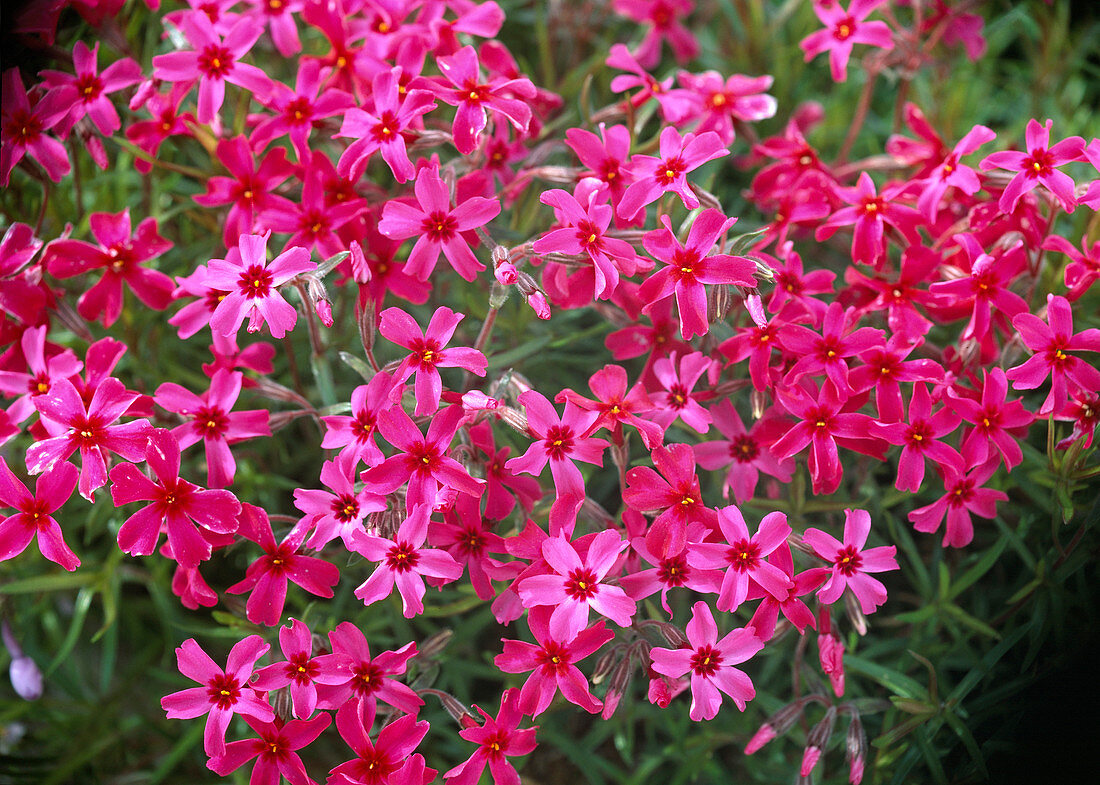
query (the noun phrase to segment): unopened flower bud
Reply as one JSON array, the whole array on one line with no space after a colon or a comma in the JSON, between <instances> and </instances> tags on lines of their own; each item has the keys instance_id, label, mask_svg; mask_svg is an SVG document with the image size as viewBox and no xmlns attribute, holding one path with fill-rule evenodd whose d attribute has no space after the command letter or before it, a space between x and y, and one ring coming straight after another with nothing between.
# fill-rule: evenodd
<instances>
[{"instance_id":1,"label":"unopened flower bud","mask_svg":"<svg viewBox=\"0 0 1100 785\"><path fill-rule=\"evenodd\" d=\"M767 319L759 292L754 293L749 293L745 298L745 305L746 309L756 325L762 328L767 325Z\"/></svg>"},{"instance_id":2,"label":"unopened flower bud","mask_svg":"<svg viewBox=\"0 0 1100 785\"><path fill-rule=\"evenodd\" d=\"M762 417L768 406L768 394L764 391L754 389L750 394L750 401L753 418L758 420Z\"/></svg>"},{"instance_id":3,"label":"unopened flower bud","mask_svg":"<svg viewBox=\"0 0 1100 785\"><path fill-rule=\"evenodd\" d=\"M505 406L497 410L501 420L519 433L525 435L529 434L529 428L526 416L518 410L510 406Z\"/></svg>"},{"instance_id":4,"label":"unopened flower bud","mask_svg":"<svg viewBox=\"0 0 1100 785\"><path fill-rule=\"evenodd\" d=\"M746 745L744 751L746 755L750 755L754 753L778 736L775 730L771 725L764 723L757 731Z\"/></svg>"},{"instance_id":5,"label":"unopened flower bud","mask_svg":"<svg viewBox=\"0 0 1100 785\"><path fill-rule=\"evenodd\" d=\"M497 281L504 285L511 285L516 283L518 273L515 265L510 262L505 261L495 268L495 276Z\"/></svg>"},{"instance_id":6,"label":"unopened flower bud","mask_svg":"<svg viewBox=\"0 0 1100 785\"><path fill-rule=\"evenodd\" d=\"M490 411L498 409L501 405L500 401L487 395L484 392L473 390L462 395L461 400L462 405L466 410L473 411Z\"/></svg>"},{"instance_id":7,"label":"unopened flower bud","mask_svg":"<svg viewBox=\"0 0 1100 785\"><path fill-rule=\"evenodd\" d=\"M549 305L544 295L540 292L536 291L527 297L527 304L532 308L539 319L548 320L552 317Z\"/></svg>"},{"instance_id":8,"label":"unopened flower bud","mask_svg":"<svg viewBox=\"0 0 1100 785\"><path fill-rule=\"evenodd\" d=\"M604 705L601 714L602 719L608 719L613 715L629 685L632 677L634 668L629 657L622 661L614 671L609 688L604 698Z\"/></svg>"},{"instance_id":9,"label":"unopened flower bud","mask_svg":"<svg viewBox=\"0 0 1100 785\"><path fill-rule=\"evenodd\" d=\"M745 754L752 754L776 737L785 734L796 723L811 700L816 700L819 696L807 696L784 706L768 718L746 746Z\"/></svg>"},{"instance_id":10,"label":"unopened flower bud","mask_svg":"<svg viewBox=\"0 0 1100 785\"><path fill-rule=\"evenodd\" d=\"M350 264L352 272L352 276L356 283L365 284L371 280L372 274L361 246L357 241L353 241L349 244L350 260Z\"/></svg>"},{"instance_id":11,"label":"unopened flower bud","mask_svg":"<svg viewBox=\"0 0 1100 785\"><path fill-rule=\"evenodd\" d=\"M377 332L376 315L376 307L374 299L368 299L361 303L361 307L357 309L357 325L362 344L368 356L372 354Z\"/></svg>"},{"instance_id":12,"label":"unopened flower bud","mask_svg":"<svg viewBox=\"0 0 1100 785\"><path fill-rule=\"evenodd\" d=\"M844 596L846 615L860 636L866 635L868 629L866 616L863 613L858 600L853 592L846 592Z\"/></svg>"},{"instance_id":13,"label":"unopened flower bud","mask_svg":"<svg viewBox=\"0 0 1100 785\"><path fill-rule=\"evenodd\" d=\"M817 723L811 730L809 734L800 769L801 776L805 777L814 769L832 733L837 713L835 706L830 706L822 720Z\"/></svg>"},{"instance_id":14,"label":"unopened flower bud","mask_svg":"<svg viewBox=\"0 0 1100 785\"><path fill-rule=\"evenodd\" d=\"M418 648L417 656L424 658L431 658L443 651L453 637L453 630L448 628L440 631L432 635L421 643Z\"/></svg>"},{"instance_id":15,"label":"unopened flower bud","mask_svg":"<svg viewBox=\"0 0 1100 785\"><path fill-rule=\"evenodd\" d=\"M334 321L331 303L326 299L318 299L315 304L316 312L320 320L325 327L330 328L334 326Z\"/></svg>"},{"instance_id":16,"label":"unopened flower bud","mask_svg":"<svg viewBox=\"0 0 1100 785\"><path fill-rule=\"evenodd\" d=\"M619 658L619 652L615 647L602 653L593 670L590 680L594 685L599 685L609 674Z\"/></svg>"},{"instance_id":17,"label":"unopened flower bud","mask_svg":"<svg viewBox=\"0 0 1100 785\"><path fill-rule=\"evenodd\" d=\"M867 738L858 713L853 711L846 738L846 759L850 768L849 782L853 785L858 785L862 781L867 750Z\"/></svg>"},{"instance_id":18,"label":"unopened flower bud","mask_svg":"<svg viewBox=\"0 0 1100 785\"><path fill-rule=\"evenodd\" d=\"M293 719L293 704L292 697L289 686L283 688L274 690L268 693L267 699L277 717L284 722Z\"/></svg>"},{"instance_id":19,"label":"unopened flower bud","mask_svg":"<svg viewBox=\"0 0 1100 785\"><path fill-rule=\"evenodd\" d=\"M13 687L18 695L25 700L31 701L39 699L44 692L43 675L37 665L30 657L22 656L12 659L9 669L9 674Z\"/></svg>"}]
</instances>

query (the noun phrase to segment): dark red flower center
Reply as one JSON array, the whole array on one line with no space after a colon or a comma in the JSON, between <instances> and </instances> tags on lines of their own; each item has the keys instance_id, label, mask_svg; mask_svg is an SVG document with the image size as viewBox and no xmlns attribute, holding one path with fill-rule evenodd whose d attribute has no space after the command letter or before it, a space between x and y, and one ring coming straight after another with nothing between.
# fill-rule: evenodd
<instances>
[{"instance_id":1,"label":"dark red flower center","mask_svg":"<svg viewBox=\"0 0 1100 785\"><path fill-rule=\"evenodd\" d=\"M35 115L25 109L16 109L11 114L9 121L4 127L4 131L11 139L13 146L29 145L36 141L42 134L43 128L41 120Z\"/></svg>"},{"instance_id":2,"label":"dark red flower center","mask_svg":"<svg viewBox=\"0 0 1100 785\"><path fill-rule=\"evenodd\" d=\"M544 443L545 448L551 459L564 459L574 448L574 434L571 428L559 425L553 425L548 428Z\"/></svg>"},{"instance_id":3,"label":"dark red flower center","mask_svg":"<svg viewBox=\"0 0 1100 785\"><path fill-rule=\"evenodd\" d=\"M369 696L383 686L384 675L381 669L369 662L362 662L352 668L353 677L351 683L354 692L361 697Z\"/></svg>"},{"instance_id":4,"label":"dark red flower center","mask_svg":"<svg viewBox=\"0 0 1100 785\"><path fill-rule=\"evenodd\" d=\"M457 231L457 222L450 214L440 211L435 211L426 217L422 222L422 229L432 241L445 242L453 238Z\"/></svg>"},{"instance_id":5,"label":"dark red flower center","mask_svg":"<svg viewBox=\"0 0 1100 785\"><path fill-rule=\"evenodd\" d=\"M419 370L432 370L442 359L442 351L439 342L433 339L414 339L411 343L410 349L412 353L413 359Z\"/></svg>"},{"instance_id":6,"label":"dark red flower center","mask_svg":"<svg viewBox=\"0 0 1100 785\"><path fill-rule=\"evenodd\" d=\"M430 474L438 468L441 462L441 455L436 447L425 442L421 442L414 445L408 454L408 459L414 472L420 472Z\"/></svg>"},{"instance_id":7,"label":"dark red flower center","mask_svg":"<svg viewBox=\"0 0 1100 785\"><path fill-rule=\"evenodd\" d=\"M563 673L571 663L571 656L568 650L555 641L551 641L535 655L540 666L549 670L555 673Z\"/></svg>"},{"instance_id":8,"label":"dark red flower center","mask_svg":"<svg viewBox=\"0 0 1100 785\"><path fill-rule=\"evenodd\" d=\"M223 79L232 69L234 65L234 56L227 48L214 44L205 47L198 57L198 69L206 76L213 79Z\"/></svg>"},{"instance_id":9,"label":"dark red flower center","mask_svg":"<svg viewBox=\"0 0 1100 785\"><path fill-rule=\"evenodd\" d=\"M50 390L51 382L49 375L43 370L28 380L28 391L33 396L41 395L46 393Z\"/></svg>"},{"instance_id":10,"label":"dark red flower center","mask_svg":"<svg viewBox=\"0 0 1100 785\"><path fill-rule=\"evenodd\" d=\"M684 556L682 554L662 560L657 569L657 579L667 586L672 587L683 586L690 573L690 568Z\"/></svg>"},{"instance_id":11,"label":"dark red flower center","mask_svg":"<svg viewBox=\"0 0 1100 785\"><path fill-rule=\"evenodd\" d=\"M97 74L92 73L82 75L77 78L74 84L84 102L89 102L95 99L102 93L103 87L102 81Z\"/></svg>"},{"instance_id":12,"label":"dark red flower center","mask_svg":"<svg viewBox=\"0 0 1100 785\"><path fill-rule=\"evenodd\" d=\"M264 298L270 295L273 282L273 277L269 271L261 265L253 264L246 269L239 277L238 282L239 291L247 298L252 299Z\"/></svg>"},{"instance_id":13,"label":"dark red flower center","mask_svg":"<svg viewBox=\"0 0 1100 785\"><path fill-rule=\"evenodd\" d=\"M395 572L401 573L412 572L419 560L419 554L415 547L410 543L402 541L391 547L386 556L386 560L387 566Z\"/></svg>"},{"instance_id":14,"label":"dark red flower center","mask_svg":"<svg viewBox=\"0 0 1100 785\"><path fill-rule=\"evenodd\" d=\"M1024 166L1023 170L1028 177L1037 178L1049 175L1052 171L1054 164L1054 158L1048 151L1042 148L1038 148L1031 151L1029 156L1024 162Z\"/></svg>"},{"instance_id":15,"label":"dark red flower center","mask_svg":"<svg viewBox=\"0 0 1100 785\"><path fill-rule=\"evenodd\" d=\"M667 405L672 408L678 410L684 408L687 404L689 400L689 392L683 384L677 383L672 385L667 396Z\"/></svg>"},{"instance_id":16,"label":"dark red flower center","mask_svg":"<svg viewBox=\"0 0 1100 785\"><path fill-rule=\"evenodd\" d=\"M212 313L222 301L230 293L225 291L214 289L209 289L206 294L204 300L206 308Z\"/></svg>"},{"instance_id":17,"label":"dark red flower center","mask_svg":"<svg viewBox=\"0 0 1100 785\"><path fill-rule=\"evenodd\" d=\"M299 229L305 237L314 240L326 236L330 233L330 221L328 217L323 211L314 209L305 211L299 219Z\"/></svg>"},{"instance_id":18,"label":"dark red flower center","mask_svg":"<svg viewBox=\"0 0 1100 785\"><path fill-rule=\"evenodd\" d=\"M332 501L331 508L335 517L339 522L347 523L355 520L358 516L360 508L358 502L355 497L348 494L337 495Z\"/></svg>"},{"instance_id":19,"label":"dark red flower center","mask_svg":"<svg viewBox=\"0 0 1100 785\"><path fill-rule=\"evenodd\" d=\"M80 449L88 449L99 445L104 437L104 430L99 423L88 418L84 415L77 415L72 422L71 437Z\"/></svg>"},{"instance_id":20,"label":"dark red flower center","mask_svg":"<svg viewBox=\"0 0 1100 785\"><path fill-rule=\"evenodd\" d=\"M223 673L214 676L208 684L207 694L211 703L219 709L228 709L235 705L241 696L240 686L236 679Z\"/></svg>"},{"instance_id":21,"label":"dark red flower center","mask_svg":"<svg viewBox=\"0 0 1100 785\"><path fill-rule=\"evenodd\" d=\"M905 435L905 441L908 446L921 451L927 449L930 444L934 439L933 431L927 421L920 420L910 424Z\"/></svg>"},{"instance_id":22,"label":"dark red flower center","mask_svg":"<svg viewBox=\"0 0 1100 785\"><path fill-rule=\"evenodd\" d=\"M227 430L229 424L228 417L224 411L219 408L209 406L198 409L193 416L193 420L195 427L204 438L221 438Z\"/></svg>"},{"instance_id":23,"label":"dark red flower center","mask_svg":"<svg viewBox=\"0 0 1100 785\"><path fill-rule=\"evenodd\" d=\"M841 549L837 554L835 564L840 573L846 576L850 576L859 571L862 564L862 557L855 546L849 545Z\"/></svg>"},{"instance_id":24,"label":"dark red flower center","mask_svg":"<svg viewBox=\"0 0 1100 785\"><path fill-rule=\"evenodd\" d=\"M752 461L758 457L760 451L759 446L754 438L746 434L734 438L730 443L729 449L731 457L742 463L747 463Z\"/></svg>"},{"instance_id":25,"label":"dark red flower center","mask_svg":"<svg viewBox=\"0 0 1100 785\"><path fill-rule=\"evenodd\" d=\"M564 588L568 596L578 600L586 600L593 596L597 593L597 587L599 583L599 579L593 571L584 567L571 570L564 584Z\"/></svg>"},{"instance_id":26,"label":"dark red flower center","mask_svg":"<svg viewBox=\"0 0 1100 785\"><path fill-rule=\"evenodd\" d=\"M844 41L853 35L857 27L857 23L853 17L849 16L840 20L834 27L833 36L839 41Z\"/></svg>"},{"instance_id":27,"label":"dark red flower center","mask_svg":"<svg viewBox=\"0 0 1100 785\"><path fill-rule=\"evenodd\" d=\"M387 143L392 141L397 138L400 127L394 114L391 110L386 110L380 117L378 123L370 130L376 142L381 143Z\"/></svg>"},{"instance_id":28,"label":"dark red flower center","mask_svg":"<svg viewBox=\"0 0 1100 785\"><path fill-rule=\"evenodd\" d=\"M284 110L284 116L289 123L296 125L301 125L311 122L313 114L313 106L307 98L303 97L296 97L289 102Z\"/></svg>"},{"instance_id":29,"label":"dark red flower center","mask_svg":"<svg viewBox=\"0 0 1100 785\"><path fill-rule=\"evenodd\" d=\"M696 267L701 260L698 253L689 249L678 249L674 251L672 262L669 269L672 277L680 282L687 284L696 282Z\"/></svg>"},{"instance_id":30,"label":"dark red flower center","mask_svg":"<svg viewBox=\"0 0 1100 785\"><path fill-rule=\"evenodd\" d=\"M758 545L750 540L740 540L731 544L727 552L727 560L736 571L747 572L756 568L760 561L760 549Z\"/></svg>"},{"instance_id":31,"label":"dark red flower center","mask_svg":"<svg viewBox=\"0 0 1100 785\"><path fill-rule=\"evenodd\" d=\"M676 180L686 169L686 165L680 157L676 156L664 160L659 163L656 170L655 175L657 182L663 187L667 187L673 184Z\"/></svg>"},{"instance_id":32,"label":"dark red flower center","mask_svg":"<svg viewBox=\"0 0 1100 785\"><path fill-rule=\"evenodd\" d=\"M603 243L603 238L601 230L592 222L585 220L578 223L576 227L576 235L583 249L587 253L595 253L601 250Z\"/></svg>"},{"instance_id":33,"label":"dark red flower center","mask_svg":"<svg viewBox=\"0 0 1100 785\"><path fill-rule=\"evenodd\" d=\"M350 430L357 441L362 442L367 441L373 432L376 425L376 417L370 412L364 411L357 414L352 420L350 426Z\"/></svg>"},{"instance_id":34,"label":"dark red flower center","mask_svg":"<svg viewBox=\"0 0 1100 785\"><path fill-rule=\"evenodd\" d=\"M308 684L320 673L320 669L318 665L310 659L308 655L303 652L299 652L289 657L286 662L285 671L286 675L293 681L299 684Z\"/></svg>"},{"instance_id":35,"label":"dark red flower center","mask_svg":"<svg viewBox=\"0 0 1100 785\"><path fill-rule=\"evenodd\" d=\"M717 670L722 661L722 655L720 651L709 645L705 645L697 649L692 656L689 664L693 673L703 676L712 676Z\"/></svg>"}]
</instances>

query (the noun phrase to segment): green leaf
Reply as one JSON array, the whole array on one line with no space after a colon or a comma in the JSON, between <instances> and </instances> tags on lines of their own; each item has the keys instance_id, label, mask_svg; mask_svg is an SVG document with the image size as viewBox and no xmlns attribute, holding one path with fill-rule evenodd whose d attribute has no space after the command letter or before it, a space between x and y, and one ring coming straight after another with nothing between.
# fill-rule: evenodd
<instances>
[{"instance_id":1,"label":"green leaf","mask_svg":"<svg viewBox=\"0 0 1100 785\"><path fill-rule=\"evenodd\" d=\"M339 359L357 372L364 380L369 382L375 375L374 370L368 365L366 361L350 353L342 350L338 352Z\"/></svg>"},{"instance_id":2,"label":"green leaf","mask_svg":"<svg viewBox=\"0 0 1100 785\"><path fill-rule=\"evenodd\" d=\"M99 572L79 571L74 572L57 573L29 578L10 582L0 587L0 594L13 594L40 593L92 586L96 584L100 576Z\"/></svg>"},{"instance_id":3,"label":"green leaf","mask_svg":"<svg viewBox=\"0 0 1100 785\"><path fill-rule=\"evenodd\" d=\"M986 768L984 757L977 743L969 729L966 726L956 715L949 711L945 711L943 715L946 722L961 740L984 777L988 778L989 774Z\"/></svg>"},{"instance_id":4,"label":"green leaf","mask_svg":"<svg viewBox=\"0 0 1100 785\"><path fill-rule=\"evenodd\" d=\"M1001 640L1001 635L995 630L987 624L969 614L956 605L949 604L944 607L944 611L962 624L982 634L997 640Z\"/></svg>"},{"instance_id":5,"label":"green leaf","mask_svg":"<svg viewBox=\"0 0 1100 785\"><path fill-rule=\"evenodd\" d=\"M866 659L855 655L849 655L845 657L845 666L850 672L860 673L872 679L902 698L921 699L928 699L928 691L919 683L910 677Z\"/></svg>"},{"instance_id":6,"label":"green leaf","mask_svg":"<svg viewBox=\"0 0 1100 785\"><path fill-rule=\"evenodd\" d=\"M950 592L946 597L952 600L972 585L990 570L1008 545L1007 541L1003 539L998 539L993 547L987 551L979 561L962 575L953 585Z\"/></svg>"}]
</instances>

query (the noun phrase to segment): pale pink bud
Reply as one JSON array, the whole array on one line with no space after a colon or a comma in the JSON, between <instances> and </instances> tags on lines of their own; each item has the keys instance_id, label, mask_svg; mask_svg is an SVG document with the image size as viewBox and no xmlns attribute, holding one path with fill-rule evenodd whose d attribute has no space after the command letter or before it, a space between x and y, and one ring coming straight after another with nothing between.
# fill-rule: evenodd
<instances>
[{"instance_id":1,"label":"pale pink bud","mask_svg":"<svg viewBox=\"0 0 1100 785\"><path fill-rule=\"evenodd\" d=\"M349 245L350 259L350 263L354 280L360 284L367 284L371 279L371 272L362 248L358 242L352 241Z\"/></svg>"},{"instance_id":2,"label":"pale pink bud","mask_svg":"<svg viewBox=\"0 0 1100 785\"><path fill-rule=\"evenodd\" d=\"M749 294L745 299L745 306L750 316L758 327L765 327L767 324L767 318L763 306L760 294Z\"/></svg>"},{"instance_id":3,"label":"pale pink bud","mask_svg":"<svg viewBox=\"0 0 1100 785\"><path fill-rule=\"evenodd\" d=\"M328 328L334 327L334 321L331 303L327 300L317 300L315 308L318 316L323 325Z\"/></svg>"},{"instance_id":4,"label":"pale pink bud","mask_svg":"<svg viewBox=\"0 0 1100 785\"><path fill-rule=\"evenodd\" d=\"M801 776L806 778L816 765L832 733L837 713L836 707L830 706L827 710L825 715L811 730L808 736L807 745L804 753L800 771Z\"/></svg>"},{"instance_id":5,"label":"pale pink bud","mask_svg":"<svg viewBox=\"0 0 1100 785\"><path fill-rule=\"evenodd\" d=\"M511 285L515 283L517 279L517 271L515 265L509 262L504 262L495 268L495 276L497 281L504 285Z\"/></svg>"},{"instance_id":6,"label":"pale pink bud","mask_svg":"<svg viewBox=\"0 0 1100 785\"><path fill-rule=\"evenodd\" d=\"M853 713L846 737L846 756L850 771L849 782L853 785L858 785L862 781L867 747L867 739L859 714Z\"/></svg>"},{"instance_id":7,"label":"pale pink bud","mask_svg":"<svg viewBox=\"0 0 1100 785\"><path fill-rule=\"evenodd\" d=\"M477 411L495 410L502 405L499 400L495 399L480 391L475 390L463 394L461 400L463 406L466 410Z\"/></svg>"},{"instance_id":8,"label":"pale pink bud","mask_svg":"<svg viewBox=\"0 0 1100 785\"><path fill-rule=\"evenodd\" d=\"M765 723L758 730L746 745L744 751L746 755L751 755L767 744L777 736L776 731L769 724Z\"/></svg>"},{"instance_id":9,"label":"pale pink bud","mask_svg":"<svg viewBox=\"0 0 1100 785\"><path fill-rule=\"evenodd\" d=\"M527 300L528 304L534 311L537 317L544 320L550 319L551 315L550 309L545 297L541 292L535 291L530 294Z\"/></svg>"},{"instance_id":10,"label":"pale pink bud","mask_svg":"<svg viewBox=\"0 0 1100 785\"><path fill-rule=\"evenodd\" d=\"M812 746L805 748L800 770L800 775L804 777L808 776L815 767L820 758L822 751L821 747Z\"/></svg>"}]
</instances>

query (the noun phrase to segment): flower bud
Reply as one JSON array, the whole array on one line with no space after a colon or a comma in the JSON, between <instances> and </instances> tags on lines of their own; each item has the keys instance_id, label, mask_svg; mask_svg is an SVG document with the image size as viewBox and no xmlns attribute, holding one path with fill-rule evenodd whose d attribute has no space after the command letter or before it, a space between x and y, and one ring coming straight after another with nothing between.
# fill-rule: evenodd
<instances>
[{"instance_id":1,"label":"flower bud","mask_svg":"<svg viewBox=\"0 0 1100 785\"><path fill-rule=\"evenodd\" d=\"M549 305L544 296L541 292L535 291L528 296L527 301L528 305L532 308L539 319L548 320L552 317Z\"/></svg>"},{"instance_id":2,"label":"flower bud","mask_svg":"<svg viewBox=\"0 0 1100 785\"><path fill-rule=\"evenodd\" d=\"M361 246L357 241L352 241L349 245L350 259L350 263L353 279L360 284L365 284L371 281L372 276L370 268L368 264Z\"/></svg>"},{"instance_id":3,"label":"flower bud","mask_svg":"<svg viewBox=\"0 0 1100 785\"><path fill-rule=\"evenodd\" d=\"M26 656L14 657L10 664L9 673L13 687L19 696L28 701L37 700L43 694L44 688L42 672L31 658Z\"/></svg>"},{"instance_id":4,"label":"flower bud","mask_svg":"<svg viewBox=\"0 0 1100 785\"><path fill-rule=\"evenodd\" d=\"M485 394L484 392L474 390L466 393L461 396L461 401L462 405L466 410L473 411L492 411L497 409L502 405L500 401Z\"/></svg>"},{"instance_id":5,"label":"flower bud","mask_svg":"<svg viewBox=\"0 0 1100 785\"><path fill-rule=\"evenodd\" d=\"M759 291L747 294L745 298L745 305L746 309L756 325L762 328L767 325L767 319Z\"/></svg>"},{"instance_id":6,"label":"flower bud","mask_svg":"<svg viewBox=\"0 0 1100 785\"><path fill-rule=\"evenodd\" d=\"M506 261L495 267L495 276L497 281L504 285L511 285L515 283L517 279L517 270L514 264Z\"/></svg>"},{"instance_id":7,"label":"flower bud","mask_svg":"<svg viewBox=\"0 0 1100 785\"><path fill-rule=\"evenodd\" d=\"M867 750L867 738L858 713L853 710L851 720L846 737L846 759L850 768L849 782L853 785L858 785L862 781Z\"/></svg>"},{"instance_id":8,"label":"flower bud","mask_svg":"<svg viewBox=\"0 0 1100 785\"><path fill-rule=\"evenodd\" d=\"M427 659L433 657L443 651L450 641L454 634L452 629L443 629L423 641L418 648L417 656Z\"/></svg>"},{"instance_id":9,"label":"flower bud","mask_svg":"<svg viewBox=\"0 0 1100 785\"><path fill-rule=\"evenodd\" d=\"M830 706L822 720L817 723L811 730L808 737L807 747L805 748L800 771L802 777L808 776L816 765L832 733L835 722L837 711L834 706Z\"/></svg>"},{"instance_id":10,"label":"flower bud","mask_svg":"<svg viewBox=\"0 0 1100 785\"><path fill-rule=\"evenodd\" d=\"M778 735L773 727L766 722L757 731L746 745L744 751L745 755L750 755L754 753L771 741Z\"/></svg>"},{"instance_id":11,"label":"flower bud","mask_svg":"<svg viewBox=\"0 0 1100 785\"><path fill-rule=\"evenodd\" d=\"M316 312L320 320L325 327L330 328L334 326L334 321L331 303L326 299L318 299L315 305Z\"/></svg>"}]
</instances>

